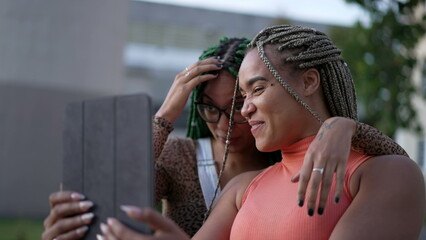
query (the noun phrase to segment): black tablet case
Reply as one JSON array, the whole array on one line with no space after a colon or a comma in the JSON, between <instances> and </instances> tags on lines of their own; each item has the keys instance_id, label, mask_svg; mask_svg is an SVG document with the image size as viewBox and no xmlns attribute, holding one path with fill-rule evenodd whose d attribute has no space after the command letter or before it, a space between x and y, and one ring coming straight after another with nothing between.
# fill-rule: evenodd
<instances>
[{"instance_id":1,"label":"black tablet case","mask_svg":"<svg viewBox=\"0 0 426 240\"><path fill-rule=\"evenodd\" d=\"M151 118L152 106L150 97L145 94L118 96L72 103L66 107L63 137L63 186L65 190L73 190L84 194L87 198L95 203L93 210L95 217L84 239L96 239L96 234L100 232L99 222L106 222L106 217L115 217L136 230L143 232L151 232L146 225L130 220L120 208L121 205L132 205L153 207L154 192Z\"/></svg>"}]
</instances>

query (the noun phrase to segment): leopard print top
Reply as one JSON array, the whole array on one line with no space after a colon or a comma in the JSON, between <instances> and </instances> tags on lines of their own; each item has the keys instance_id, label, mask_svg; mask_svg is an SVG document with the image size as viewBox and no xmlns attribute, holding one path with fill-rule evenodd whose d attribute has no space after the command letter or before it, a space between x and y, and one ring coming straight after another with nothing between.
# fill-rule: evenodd
<instances>
[{"instance_id":1,"label":"leopard print top","mask_svg":"<svg viewBox=\"0 0 426 240\"><path fill-rule=\"evenodd\" d=\"M363 153L367 155L375 156L384 155L401 155L409 157L405 150L399 145L395 142L389 137L373 127L363 123L357 122L356 126L356 130L354 135L352 139L352 149L359 152Z\"/></svg>"},{"instance_id":2,"label":"leopard print top","mask_svg":"<svg viewBox=\"0 0 426 240\"><path fill-rule=\"evenodd\" d=\"M192 236L196 233L203 223L204 215L207 210L198 177L197 168L195 140L187 138L177 138L175 137L167 139L168 135L173 129L172 124L163 118L158 117L154 117L153 122L153 139L154 145L156 178L155 183L155 198L157 203L162 199L166 199L163 202L163 213L177 223L188 235Z\"/></svg>"},{"instance_id":3,"label":"leopard print top","mask_svg":"<svg viewBox=\"0 0 426 240\"><path fill-rule=\"evenodd\" d=\"M156 180L155 197L157 203L163 198L166 203L163 207L163 213L177 223L188 235L193 236L202 225L204 215L207 209L205 205L200 184L198 179L195 141L188 138L167 138L173 128L172 124L165 119L160 117L154 116L153 121L153 136L155 159ZM376 129L366 124L357 122L356 131L352 140L352 145L353 149L368 155L403 155L408 156L404 149L388 137Z\"/></svg>"}]
</instances>

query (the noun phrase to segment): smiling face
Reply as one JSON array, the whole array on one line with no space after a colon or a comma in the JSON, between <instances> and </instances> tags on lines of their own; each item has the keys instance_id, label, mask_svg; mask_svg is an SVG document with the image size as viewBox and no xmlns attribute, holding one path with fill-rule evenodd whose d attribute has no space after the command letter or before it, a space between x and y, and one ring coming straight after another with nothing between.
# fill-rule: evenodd
<instances>
[{"instance_id":1,"label":"smiling face","mask_svg":"<svg viewBox=\"0 0 426 240\"><path fill-rule=\"evenodd\" d=\"M227 71L221 71L218 78L207 82L202 92L200 101L207 104L213 105L221 109L224 109L231 106L235 83L235 77ZM240 152L249 149L253 150L255 147L254 139L250 131L250 127L248 123L234 124L230 141L230 145L229 152ZM218 123L206 123L213 136L213 140L214 144L225 145L226 136L228 128L229 118L222 113ZM243 100L241 97L237 98L236 105L242 106Z\"/></svg>"},{"instance_id":2,"label":"smiling face","mask_svg":"<svg viewBox=\"0 0 426 240\"><path fill-rule=\"evenodd\" d=\"M311 134L306 125L310 123L304 119L312 120L308 113L280 84L273 76L259 57L257 49L253 49L248 52L243 61L239 73L240 89L244 98L244 105L242 111L243 116L249 119L249 123L251 126L251 131L256 140L256 146L260 151L269 152L281 149ZM291 85L297 93L303 87L297 76L301 74L290 74L280 70L281 77ZM270 58L271 63L275 66L277 61Z\"/></svg>"}]
</instances>

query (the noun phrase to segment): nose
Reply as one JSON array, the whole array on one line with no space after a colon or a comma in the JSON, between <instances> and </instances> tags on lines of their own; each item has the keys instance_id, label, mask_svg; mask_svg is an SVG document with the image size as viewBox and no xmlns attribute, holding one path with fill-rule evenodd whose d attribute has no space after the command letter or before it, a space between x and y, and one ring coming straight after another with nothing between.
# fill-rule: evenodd
<instances>
[{"instance_id":1,"label":"nose","mask_svg":"<svg viewBox=\"0 0 426 240\"><path fill-rule=\"evenodd\" d=\"M255 106L254 105L249 98L245 98L243 106L241 110L241 115L248 120L251 116L255 110Z\"/></svg>"},{"instance_id":2,"label":"nose","mask_svg":"<svg viewBox=\"0 0 426 240\"><path fill-rule=\"evenodd\" d=\"M227 131L229 123L229 118L225 115L227 114L222 113L217 124L217 127L222 130L225 131Z\"/></svg>"}]
</instances>

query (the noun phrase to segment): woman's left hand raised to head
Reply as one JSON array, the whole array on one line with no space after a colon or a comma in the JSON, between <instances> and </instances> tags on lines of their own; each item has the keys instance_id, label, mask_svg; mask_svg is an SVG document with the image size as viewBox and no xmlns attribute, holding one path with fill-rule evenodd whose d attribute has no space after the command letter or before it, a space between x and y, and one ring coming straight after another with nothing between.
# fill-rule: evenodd
<instances>
[{"instance_id":1,"label":"woman's left hand raised to head","mask_svg":"<svg viewBox=\"0 0 426 240\"><path fill-rule=\"evenodd\" d=\"M159 213L152 209L148 208L141 209L134 206L121 206L122 210L131 218L138 221L146 223L155 231L154 235L148 235L137 232L127 227L114 218L108 218L106 223L101 223L101 230L103 234L97 236L98 240L143 240L147 239L152 240L187 240L191 238L171 220L163 216Z\"/></svg>"},{"instance_id":2,"label":"woman's left hand raised to head","mask_svg":"<svg viewBox=\"0 0 426 240\"><path fill-rule=\"evenodd\" d=\"M335 184L336 186L333 198L334 202L338 204L343 189L344 183L345 171L351 148L351 142L356 126L356 122L351 119L340 117L333 117L326 120L321 127L316 137L311 144L306 153L301 171L291 180L295 182L299 181L297 198L299 206L307 205L307 212L311 217L316 212L321 216L325 210L327 200L330 193L330 188L332 184L334 172L336 173ZM316 202L318 194L320 195L317 209ZM308 188L308 196L305 195Z\"/></svg>"}]
</instances>

